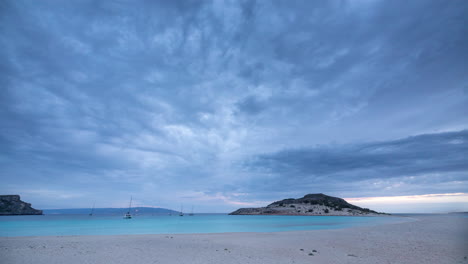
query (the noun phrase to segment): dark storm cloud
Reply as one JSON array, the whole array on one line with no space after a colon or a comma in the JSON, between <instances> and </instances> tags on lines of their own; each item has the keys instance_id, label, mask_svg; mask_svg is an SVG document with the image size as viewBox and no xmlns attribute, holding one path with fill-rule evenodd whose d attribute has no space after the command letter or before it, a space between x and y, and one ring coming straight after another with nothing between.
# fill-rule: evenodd
<instances>
[{"instance_id":1,"label":"dark storm cloud","mask_svg":"<svg viewBox=\"0 0 468 264\"><path fill-rule=\"evenodd\" d=\"M389 193L422 193L434 190L431 181L439 182L437 191L450 192L467 186L466 169L460 157L466 151L468 62L467 1L110 1L82 1L70 2L50 1L3 1L0 5L0 162L1 192L28 192L45 205L55 206L49 196L64 193L71 199L96 195L116 200L123 194L138 192L148 199L170 204L173 200L166 197L198 197L202 200L219 199L221 207L233 200L270 199L288 185L287 192L304 192L329 182L321 191L330 191L336 194L373 194L390 186ZM463 143L457 145L443 141L454 135L462 136ZM369 181L369 185L353 185L352 181ZM302 189L297 187L302 178L307 183ZM30 182L31 189L24 188L23 182Z\"/></svg>"},{"instance_id":2,"label":"dark storm cloud","mask_svg":"<svg viewBox=\"0 0 468 264\"><path fill-rule=\"evenodd\" d=\"M279 174L286 178L292 177L301 179L305 181L323 177L332 177L336 176L338 181L347 182L371 179L386 179L396 177L418 176L428 174L458 172L466 172L468 168L467 156L468 150L468 131L464 131L422 135L392 141L340 146L322 146L311 148L284 150L276 153L259 156L249 165L253 168L261 168L268 172ZM465 175L458 180L465 179Z\"/></svg>"}]
</instances>

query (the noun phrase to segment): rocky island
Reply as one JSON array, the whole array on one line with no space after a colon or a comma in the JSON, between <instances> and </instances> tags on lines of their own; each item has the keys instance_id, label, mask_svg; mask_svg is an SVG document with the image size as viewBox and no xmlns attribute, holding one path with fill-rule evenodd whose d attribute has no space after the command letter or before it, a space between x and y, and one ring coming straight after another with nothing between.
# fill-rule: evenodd
<instances>
[{"instance_id":1,"label":"rocky island","mask_svg":"<svg viewBox=\"0 0 468 264\"><path fill-rule=\"evenodd\" d=\"M25 202L21 200L19 195L0 195L0 215L42 215L42 210L37 210L31 207L31 204Z\"/></svg>"},{"instance_id":2,"label":"rocky island","mask_svg":"<svg viewBox=\"0 0 468 264\"><path fill-rule=\"evenodd\" d=\"M319 215L342 216L362 216L383 215L386 213L380 213L366 208L362 208L348 203L343 198L333 197L321 193L317 194L308 194L301 198L297 199L290 198L275 202L265 207L255 208L241 208L229 214L231 215Z\"/></svg>"}]
</instances>

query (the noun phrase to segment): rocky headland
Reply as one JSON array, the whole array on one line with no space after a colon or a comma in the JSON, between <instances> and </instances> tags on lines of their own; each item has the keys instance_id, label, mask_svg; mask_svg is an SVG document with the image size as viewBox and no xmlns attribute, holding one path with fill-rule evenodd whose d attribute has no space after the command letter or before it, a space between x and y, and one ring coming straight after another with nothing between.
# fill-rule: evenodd
<instances>
[{"instance_id":1,"label":"rocky headland","mask_svg":"<svg viewBox=\"0 0 468 264\"><path fill-rule=\"evenodd\" d=\"M231 215L320 215L343 216L366 216L385 215L385 213L381 213L365 208L358 207L347 202L343 198L333 197L321 193L317 194L308 194L301 198L297 199L290 198L275 202L265 207L255 208L241 208L229 214Z\"/></svg>"},{"instance_id":2,"label":"rocky headland","mask_svg":"<svg viewBox=\"0 0 468 264\"><path fill-rule=\"evenodd\" d=\"M0 215L42 215L42 210L37 210L31 207L31 204L25 202L21 200L19 195L0 195Z\"/></svg>"}]
</instances>

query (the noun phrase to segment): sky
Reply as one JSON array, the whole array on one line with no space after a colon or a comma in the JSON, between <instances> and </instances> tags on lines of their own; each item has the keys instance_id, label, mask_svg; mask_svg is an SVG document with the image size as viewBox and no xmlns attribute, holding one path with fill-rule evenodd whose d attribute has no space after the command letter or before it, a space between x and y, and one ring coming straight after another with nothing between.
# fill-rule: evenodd
<instances>
[{"instance_id":1,"label":"sky","mask_svg":"<svg viewBox=\"0 0 468 264\"><path fill-rule=\"evenodd\" d=\"M358 205L386 212L433 212L468 211L468 2L464 0L381 1L377 0L276 1L59 1L7 0L0 4L0 194L21 194L22 199L40 209L98 207L126 207L132 195L135 205L179 209L181 205L199 212L229 212L240 207L264 206L274 201L291 197L297 198L309 193L321 193L344 198Z\"/></svg>"}]
</instances>

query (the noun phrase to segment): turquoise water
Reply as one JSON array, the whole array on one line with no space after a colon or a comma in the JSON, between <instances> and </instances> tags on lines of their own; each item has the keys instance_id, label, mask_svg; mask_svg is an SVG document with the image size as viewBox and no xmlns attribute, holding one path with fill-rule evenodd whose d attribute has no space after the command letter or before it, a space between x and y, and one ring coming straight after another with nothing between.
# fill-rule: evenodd
<instances>
[{"instance_id":1,"label":"turquoise water","mask_svg":"<svg viewBox=\"0 0 468 264\"><path fill-rule=\"evenodd\" d=\"M106 235L129 234L166 234L189 233L214 233L237 232L270 232L344 228L358 226L367 226L408 221L408 218L398 217L356 217L334 216L249 216L217 214L198 214L194 216L144 215L136 216L132 219L124 219L119 215L97 215L93 216L83 215L53 215L31 216L6 216L0 217L0 236L50 236L73 235Z\"/></svg>"}]
</instances>

